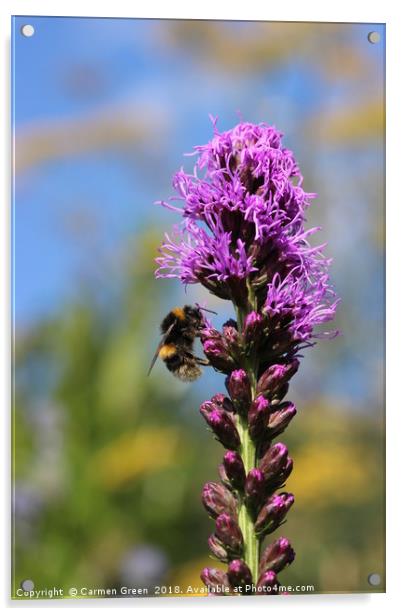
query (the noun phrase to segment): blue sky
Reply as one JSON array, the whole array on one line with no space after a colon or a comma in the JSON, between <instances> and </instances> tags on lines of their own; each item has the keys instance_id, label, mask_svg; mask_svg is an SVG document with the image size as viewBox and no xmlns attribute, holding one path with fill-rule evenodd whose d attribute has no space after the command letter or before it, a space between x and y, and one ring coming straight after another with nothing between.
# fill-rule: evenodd
<instances>
[{"instance_id":1,"label":"blue sky","mask_svg":"<svg viewBox=\"0 0 402 616\"><path fill-rule=\"evenodd\" d=\"M285 142L294 152L306 174L307 189L320 193L320 204L312 214L312 223L324 224L322 239L329 242L329 254L334 257L334 281L350 319L343 318L346 330L340 351L345 367L353 366L355 377L348 386L352 397L361 395L382 356L383 280L383 249L371 239L383 216L383 206L364 185L371 181L376 192L381 195L383 143L377 138L327 142L314 134L322 128L318 119L331 116L382 96L385 30L381 25L359 24L340 27L316 24L311 38L301 39L300 50L277 60L237 70L225 63L224 52L218 46L216 59L197 39L186 39L172 27L175 23L151 20L18 17L13 20L13 52L14 126L18 152L28 152L31 158L16 175L14 201L15 262L14 310L17 327L26 328L58 310L76 292L78 279L88 270L99 265L98 257L109 259L139 230L150 225L161 228L174 222L172 216L155 206L154 201L171 195L170 176L182 164L192 164L181 155L211 137L210 113L219 117L219 127L226 130L239 120L238 110L246 120L272 122L286 134ZM37 159L38 147L42 148L63 127L74 132L80 126L89 127L95 120L111 122L122 119L128 127L147 126L148 136L142 143L122 143L121 138L97 147L82 147L73 153ZM254 23L224 25L235 43L254 30ZM382 43L370 46L366 36L372 29L381 32ZM35 36L26 39L19 31L25 22L35 26ZM354 348L361 339L369 359L359 362ZM344 386L342 369L330 379L338 393ZM358 57L356 74L347 74L348 50L351 64ZM321 44L327 63L321 65ZM366 341L368 328L373 334L371 341ZM338 54L346 48L346 58Z\"/></svg>"}]
</instances>

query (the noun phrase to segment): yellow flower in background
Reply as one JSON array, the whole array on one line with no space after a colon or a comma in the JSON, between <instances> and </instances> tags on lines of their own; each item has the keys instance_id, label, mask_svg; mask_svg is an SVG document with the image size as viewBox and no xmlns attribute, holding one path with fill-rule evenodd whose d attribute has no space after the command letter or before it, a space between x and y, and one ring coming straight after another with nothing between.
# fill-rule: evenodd
<instances>
[{"instance_id":1,"label":"yellow flower in background","mask_svg":"<svg viewBox=\"0 0 402 616\"><path fill-rule=\"evenodd\" d=\"M353 444L321 441L317 443L311 442L298 452L293 474L287 483L287 488L297 494L297 502L298 506L309 505L314 501L314 507L330 507L337 503L345 505L345 498L350 503L362 503L371 497L371 488L376 469L370 467L367 453L356 448Z\"/></svg>"},{"instance_id":2,"label":"yellow flower in background","mask_svg":"<svg viewBox=\"0 0 402 616\"><path fill-rule=\"evenodd\" d=\"M148 427L121 436L105 447L98 451L91 463L92 470L107 489L116 489L124 484L141 476L170 466L176 463L178 459L180 435L178 430L171 427L162 428Z\"/></svg>"},{"instance_id":3,"label":"yellow flower in background","mask_svg":"<svg viewBox=\"0 0 402 616\"><path fill-rule=\"evenodd\" d=\"M350 107L332 110L316 117L313 122L309 130L315 130L318 137L326 142L342 144L346 142L356 143L375 138L380 139L384 128L384 105L383 100L379 99L364 100Z\"/></svg>"}]
</instances>

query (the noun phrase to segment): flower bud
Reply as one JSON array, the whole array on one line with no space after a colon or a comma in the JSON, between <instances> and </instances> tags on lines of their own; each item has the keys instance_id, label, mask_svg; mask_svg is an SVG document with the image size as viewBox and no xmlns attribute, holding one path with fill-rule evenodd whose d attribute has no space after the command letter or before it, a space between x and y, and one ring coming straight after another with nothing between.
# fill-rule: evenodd
<instances>
[{"instance_id":1,"label":"flower bud","mask_svg":"<svg viewBox=\"0 0 402 616\"><path fill-rule=\"evenodd\" d=\"M246 594L246 587L252 585L252 575L250 569L244 561L239 559L235 559L230 562L228 567L227 576L230 583L232 587L237 588L241 594ZM251 590L250 588L247 594L249 594Z\"/></svg>"},{"instance_id":2,"label":"flower bud","mask_svg":"<svg viewBox=\"0 0 402 616\"><path fill-rule=\"evenodd\" d=\"M299 360L295 358L286 364L275 364L266 369L260 378L257 384L257 393L267 396L272 400L279 389L290 380L291 377L297 372L299 365Z\"/></svg>"},{"instance_id":3,"label":"flower bud","mask_svg":"<svg viewBox=\"0 0 402 616\"><path fill-rule=\"evenodd\" d=\"M237 364L243 354L242 340L237 328L237 323L233 319L229 319L223 326L222 330L224 339L229 353L236 361Z\"/></svg>"},{"instance_id":4,"label":"flower bud","mask_svg":"<svg viewBox=\"0 0 402 616\"><path fill-rule=\"evenodd\" d=\"M222 513L228 513L231 515L236 515L237 504L236 500L232 494L227 488L220 484L215 482L209 482L204 485L202 493L202 501L205 508L210 515L214 518L218 517Z\"/></svg>"},{"instance_id":5,"label":"flower bud","mask_svg":"<svg viewBox=\"0 0 402 616\"><path fill-rule=\"evenodd\" d=\"M219 569L213 568L204 568L200 575L202 582L211 589L213 595L224 595L230 593L230 588L228 578L225 572Z\"/></svg>"},{"instance_id":6,"label":"flower bud","mask_svg":"<svg viewBox=\"0 0 402 616\"><path fill-rule=\"evenodd\" d=\"M279 583L277 579L275 571L265 571L259 578L257 584L257 593L255 594L262 595L266 594L269 595L275 595L279 594Z\"/></svg>"},{"instance_id":7,"label":"flower bud","mask_svg":"<svg viewBox=\"0 0 402 616\"><path fill-rule=\"evenodd\" d=\"M221 541L217 538L215 534L213 534L209 537L208 542L209 548L211 552L216 558L222 562L228 562L228 554L223 545Z\"/></svg>"},{"instance_id":8,"label":"flower bud","mask_svg":"<svg viewBox=\"0 0 402 616\"><path fill-rule=\"evenodd\" d=\"M245 475L245 471L243 461L241 457L237 452L233 451L227 451L223 459L223 466L227 477L233 487L238 490L243 490L246 476Z\"/></svg>"},{"instance_id":9,"label":"flower bud","mask_svg":"<svg viewBox=\"0 0 402 616\"><path fill-rule=\"evenodd\" d=\"M241 555L243 548L243 537L237 522L228 513L221 513L216 520L216 529L215 533L218 538L231 555Z\"/></svg>"},{"instance_id":10,"label":"flower bud","mask_svg":"<svg viewBox=\"0 0 402 616\"><path fill-rule=\"evenodd\" d=\"M206 327L208 328L203 328L200 332L200 339L202 343L203 343L210 340L211 341L222 341L222 336L220 332L216 329L212 327Z\"/></svg>"},{"instance_id":11,"label":"flower bud","mask_svg":"<svg viewBox=\"0 0 402 616\"><path fill-rule=\"evenodd\" d=\"M226 387L233 402L239 413L247 413L249 407L251 402L251 390L249 378L244 369L239 369L231 372L231 373L226 379Z\"/></svg>"},{"instance_id":12,"label":"flower bud","mask_svg":"<svg viewBox=\"0 0 402 616\"><path fill-rule=\"evenodd\" d=\"M265 494L265 487L266 483L265 480L264 475L260 469L256 468L250 470L247 476L245 484L245 489L246 499L247 505L253 509L256 509L262 502L264 498Z\"/></svg>"},{"instance_id":13,"label":"flower bud","mask_svg":"<svg viewBox=\"0 0 402 616\"><path fill-rule=\"evenodd\" d=\"M250 435L255 440L257 440L265 435L269 412L270 405L267 399L260 395L255 398L250 407L248 414L248 422Z\"/></svg>"},{"instance_id":14,"label":"flower bud","mask_svg":"<svg viewBox=\"0 0 402 616\"><path fill-rule=\"evenodd\" d=\"M222 329L224 338L229 345L238 344L240 339L236 320L230 319L224 323Z\"/></svg>"},{"instance_id":15,"label":"flower bud","mask_svg":"<svg viewBox=\"0 0 402 616\"><path fill-rule=\"evenodd\" d=\"M240 439L234 422L229 413L217 408L209 412L204 412L203 405L200 406L200 411L206 421L211 428L217 438L222 444L225 447L229 449L237 449L240 444Z\"/></svg>"},{"instance_id":16,"label":"flower bud","mask_svg":"<svg viewBox=\"0 0 402 616\"><path fill-rule=\"evenodd\" d=\"M295 557L295 553L290 544L289 539L282 537L280 537L272 543L267 546L263 552L260 559L260 574L263 574L265 571L270 570L278 573L293 561Z\"/></svg>"},{"instance_id":17,"label":"flower bud","mask_svg":"<svg viewBox=\"0 0 402 616\"><path fill-rule=\"evenodd\" d=\"M263 317L258 313L253 311L247 315L244 322L243 333L244 339L247 345L252 346L257 346L261 340L261 336L263 332Z\"/></svg>"},{"instance_id":18,"label":"flower bud","mask_svg":"<svg viewBox=\"0 0 402 616\"><path fill-rule=\"evenodd\" d=\"M273 532L283 521L287 513L294 501L294 495L285 492L280 494L275 494L269 497L259 513L255 525L255 530L257 534L264 535Z\"/></svg>"},{"instance_id":19,"label":"flower bud","mask_svg":"<svg viewBox=\"0 0 402 616\"><path fill-rule=\"evenodd\" d=\"M274 443L266 452L260 462L259 467L263 474L267 483L273 487L282 485L284 481L286 481L292 470L293 466L293 462L290 457L289 459L287 447L282 443Z\"/></svg>"},{"instance_id":20,"label":"flower bud","mask_svg":"<svg viewBox=\"0 0 402 616\"><path fill-rule=\"evenodd\" d=\"M203 330L200 336L203 346L204 352L213 367L222 372L229 373L235 366L233 359L230 355L226 342L222 335L215 329L210 328Z\"/></svg>"},{"instance_id":21,"label":"flower bud","mask_svg":"<svg viewBox=\"0 0 402 616\"><path fill-rule=\"evenodd\" d=\"M212 402L217 406L221 408L222 408L228 412L234 413L235 409L231 400L226 395L222 393L217 393L219 394L215 394L211 399L211 403Z\"/></svg>"},{"instance_id":22,"label":"flower bud","mask_svg":"<svg viewBox=\"0 0 402 616\"><path fill-rule=\"evenodd\" d=\"M207 419L207 416L213 411L217 410L220 407L212 400L208 400L203 402L200 406L200 412L205 419Z\"/></svg>"},{"instance_id":23,"label":"flower bud","mask_svg":"<svg viewBox=\"0 0 402 616\"><path fill-rule=\"evenodd\" d=\"M271 412L268 419L268 428L270 437L273 438L277 436L283 432L297 412L294 404L290 402L286 402L279 405L275 406L271 408Z\"/></svg>"}]
</instances>

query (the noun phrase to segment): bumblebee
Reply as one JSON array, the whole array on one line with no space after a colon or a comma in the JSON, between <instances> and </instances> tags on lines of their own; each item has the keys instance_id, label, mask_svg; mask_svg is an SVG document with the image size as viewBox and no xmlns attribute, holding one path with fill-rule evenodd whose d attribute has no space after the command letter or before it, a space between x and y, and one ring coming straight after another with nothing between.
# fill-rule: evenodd
<instances>
[{"instance_id":1,"label":"bumblebee","mask_svg":"<svg viewBox=\"0 0 402 616\"><path fill-rule=\"evenodd\" d=\"M193 349L195 338L199 336L200 332L205 326L204 316L201 311L214 312L197 306L186 305L183 307L177 307L172 309L163 320L160 326L162 337L151 363L148 373L149 375L158 357L163 360L167 368L176 377L183 381L195 381L202 373L200 366L209 364L208 360L196 357L193 353Z\"/></svg>"}]
</instances>

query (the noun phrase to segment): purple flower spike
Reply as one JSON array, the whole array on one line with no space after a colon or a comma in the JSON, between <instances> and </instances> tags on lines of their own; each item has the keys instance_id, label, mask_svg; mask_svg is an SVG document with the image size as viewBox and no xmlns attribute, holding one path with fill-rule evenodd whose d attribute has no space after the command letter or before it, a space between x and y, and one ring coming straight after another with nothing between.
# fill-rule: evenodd
<instances>
[{"instance_id":1,"label":"purple flower spike","mask_svg":"<svg viewBox=\"0 0 402 616\"><path fill-rule=\"evenodd\" d=\"M226 385L228 392L236 407L239 413L246 414L251 402L251 390L249 378L244 369L239 369L232 372L226 379Z\"/></svg>"},{"instance_id":2,"label":"purple flower spike","mask_svg":"<svg viewBox=\"0 0 402 616\"><path fill-rule=\"evenodd\" d=\"M202 407L200 410L208 424L211 428L217 438L225 448L236 450L240 444L240 440L238 432L230 414L218 408L215 409L208 413L203 412Z\"/></svg>"},{"instance_id":3,"label":"purple flower spike","mask_svg":"<svg viewBox=\"0 0 402 616\"><path fill-rule=\"evenodd\" d=\"M233 556L236 555L241 556L243 548L243 537L237 522L228 513L222 513L216 520L216 536Z\"/></svg>"},{"instance_id":4,"label":"purple flower spike","mask_svg":"<svg viewBox=\"0 0 402 616\"><path fill-rule=\"evenodd\" d=\"M282 488L292 470L293 463L284 444L272 441L286 429L296 413L295 405L285 401L292 376L297 372L302 350L315 345L318 338L333 337L337 332L316 333L316 327L333 319L338 301L329 281L329 260L322 253L323 246L311 245L310 241L319 229L306 227L306 211L315 195L304 190L302 175L292 152L282 144L282 135L273 125L242 122L223 133L218 130L216 120L212 118L214 134L209 142L194 148L195 162L192 173L181 169L173 177L174 203L163 201L159 203L181 216L181 221L170 234L166 234L157 261L156 277L177 278L185 285L199 283L217 298L232 301L235 318L225 322L220 333L205 318L201 331L197 330L208 362L195 356L191 360L202 365L209 363L213 369L226 375L227 396L218 393L200 406L200 411L217 439L228 449L219 468L220 483L205 484L202 499L208 513L215 519L215 532L208 541L213 556L228 564L228 574L215 569L205 569L200 577L214 589L225 583L242 594L278 594L279 585L275 574L293 561L294 553L287 538L279 538L267 547L260 558L262 540L283 523L294 498L292 494L274 492ZM192 355L190 340L194 332L183 327L181 333L187 352Z\"/></svg>"},{"instance_id":5,"label":"purple flower spike","mask_svg":"<svg viewBox=\"0 0 402 616\"><path fill-rule=\"evenodd\" d=\"M243 461L241 457L238 452L232 451L227 451L223 459L223 466L227 477L234 489L238 490L243 491L246 477L245 472Z\"/></svg>"},{"instance_id":6,"label":"purple flower spike","mask_svg":"<svg viewBox=\"0 0 402 616\"><path fill-rule=\"evenodd\" d=\"M252 575L250 569L244 561L240 559L236 559L230 562L227 575L230 583L232 587L236 589L240 594L250 594L252 589Z\"/></svg>"},{"instance_id":7,"label":"purple flower spike","mask_svg":"<svg viewBox=\"0 0 402 616\"><path fill-rule=\"evenodd\" d=\"M199 282L220 297L229 298L237 297L235 285L241 288L241 282L254 274L260 285L271 280L281 262L284 273L300 268L319 272L328 262L321 263L319 250L314 250L308 245L303 227L304 213L314 195L304 192L301 186L302 178L292 152L281 145L281 134L274 127L263 124L241 123L229 131L215 134L211 142L194 150L199 155L193 174L187 174L182 170L175 175L173 184L184 207L178 208L166 202L162 204L181 213L185 223L173 239L167 236L158 259L157 277L177 277L187 284ZM198 220L204 223L210 232L198 224Z\"/></svg>"},{"instance_id":8,"label":"purple flower spike","mask_svg":"<svg viewBox=\"0 0 402 616\"><path fill-rule=\"evenodd\" d=\"M233 516L236 515L237 505L236 500L229 490L219 483L213 482L205 483L202 493L202 501L208 513L214 518L218 517L222 513L228 513Z\"/></svg>"},{"instance_id":9,"label":"purple flower spike","mask_svg":"<svg viewBox=\"0 0 402 616\"><path fill-rule=\"evenodd\" d=\"M267 502L264 505L258 515L255 525L255 530L257 534L263 535L271 533L282 523L287 513L294 501L294 495L285 492L278 495L276 494L268 498Z\"/></svg>"},{"instance_id":10,"label":"purple flower spike","mask_svg":"<svg viewBox=\"0 0 402 616\"><path fill-rule=\"evenodd\" d=\"M262 574L267 570L271 570L277 573L293 562L295 557L295 553L290 544L289 539L281 537L267 546L261 556L260 561L260 573Z\"/></svg>"}]
</instances>

